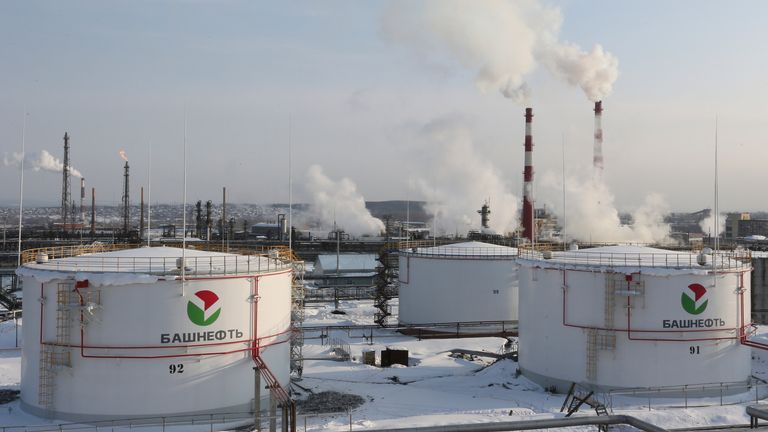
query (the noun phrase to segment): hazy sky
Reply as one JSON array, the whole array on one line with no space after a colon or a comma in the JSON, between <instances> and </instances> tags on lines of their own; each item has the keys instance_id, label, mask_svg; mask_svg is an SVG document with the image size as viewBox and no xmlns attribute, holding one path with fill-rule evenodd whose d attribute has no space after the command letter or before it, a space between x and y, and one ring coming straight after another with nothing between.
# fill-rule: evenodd
<instances>
[{"instance_id":1,"label":"hazy sky","mask_svg":"<svg viewBox=\"0 0 768 432\"><path fill-rule=\"evenodd\" d=\"M152 202L181 202L184 107L187 111L188 200L220 200L222 186L227 186L231 202L288 202L288 162L289 118L292 125L294 199L310 202L305 184L309 167L316 163L330 179L351 178L367 200L423 199L423 189L414 186L414 178L442 182L433 173L443 147L424 141L425 126L449 122L471 136L472 151L500 172L504 183L519 198L522 187L523 139L523 107L493 91L480 92L475 83L476 72L440 50L428 55L384 36L381 21L392 3L373 1L308 1L272 2L230 1L24 1L0 1L0 156L20 151L23 111L27 106L27 153L45 150L61 159L63 132L71 134L71 162L96 189L99 203L116 203L121 195L122 163L117 151L124 148L131 162L133 198L138 200L138 188L148 184L150 142L152 149ZM762 193L768 174L768 55L761 44L768 40L768 2L676 1L579 1L542 2L560 8L563 20L559 38L588 50L598 43L619 60L619 75L612 94L604 99L605 179L621 210L638 207L649 193L659 192L673 210L693 210L712 206L715 117L719 118L721 205L722 209L768 209L768 194ZM537 190L561 175L563 138L568 176L587 177L592 157L592 104L579 89L563 84L540 68L525 76L532 90ZM25 202L57 204L61 192L61 174L26 170ZM19 169L0 165L0 204L18 201Z\"/></svg>"}]
</instances>

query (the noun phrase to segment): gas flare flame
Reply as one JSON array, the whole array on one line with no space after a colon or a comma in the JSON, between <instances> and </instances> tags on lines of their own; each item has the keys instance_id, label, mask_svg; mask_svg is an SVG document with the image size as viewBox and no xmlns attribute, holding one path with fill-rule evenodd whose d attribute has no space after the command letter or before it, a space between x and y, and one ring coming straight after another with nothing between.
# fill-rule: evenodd
<instances>
[{"instance_id":1,"label":"gas flare flame","mask_svg":"<svg viewBox=\"0 0 768 432\"><path fill-rule=\"evenodd\" d=\"M119 155L124 161L128 162L128 159L125 150L122 149L118 151Z\"/></svg>"}]
</instances>

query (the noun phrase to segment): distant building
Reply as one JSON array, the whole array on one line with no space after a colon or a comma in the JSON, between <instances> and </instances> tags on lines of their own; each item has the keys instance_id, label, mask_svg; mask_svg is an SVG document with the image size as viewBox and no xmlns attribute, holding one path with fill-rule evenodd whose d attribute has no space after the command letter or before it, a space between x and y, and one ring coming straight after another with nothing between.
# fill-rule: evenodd
<instances>
[{"instance_id":1,"label":"distant building","mask_svg":"<svg viewBox=\"0 0 768 432\"><path fill-rule=\"evenodd\" d=\"M768 220L760 219L752 219L750 213L746 212L741 213L734 213L728 214L726 220L724 238L732 240L753 236L768 236Z\"/></svg>"},{"instance_id":2,"label":"distant building","mask_svg":"<svg viewBox=\"0 0 768 432\"><path fill-rule=\"evenodd\" d=\"M347 253L338 255L338 262L336 254L330 254L318 255L314 265L314 270L305 278L314 280L317 287L345 286L369 286L373 285L376 274L376 269L379 264L375 254L351 254Z\"/></svg>"},{"instance_id":3,"label":"distant building","mask_svg":"<svg viewBox=\"0 0 768 432\"><path fill-rule=\"evenodd\" d=\"M258 237L262 237L268 239L272 239L281 240L281 234L283 233L281 224L273 223L256 223L258 224L251 225L249 233L252 236Z\"/></svg>"}]
</instances>

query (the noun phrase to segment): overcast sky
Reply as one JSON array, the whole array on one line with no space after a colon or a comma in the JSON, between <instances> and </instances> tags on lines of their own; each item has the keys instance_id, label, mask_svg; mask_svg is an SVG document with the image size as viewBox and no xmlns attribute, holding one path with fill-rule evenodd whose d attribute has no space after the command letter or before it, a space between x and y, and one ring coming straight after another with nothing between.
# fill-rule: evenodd
<instances>
[{"instance_id":1,"label":"overcast sky","mask_svg":"<svg viewBox=\"0 0 768 432\"><path fill-rule=\"evenodd\" d=\"M1 1L0 9L0 153L7 159L21 150L23 107L27 107L26 152L46 151L62 159L64 131L70 133L72 165L82 173L102 204L120 201L123 163L117 152L124 148L130 160L134 201L140 186L147 186L152 147L152 202L181 202L185 106L187 115L188 200L220 200L222 186L228 187L230 201L256 203L287 202L289 121L293 152L294 200L310 202L305 185L309 166L319 164L330 179L350 178L367 200L424 199L412 180L423 177L437 187L442 178L432 175L442 147L424 141L424 126L448 122L467 131L478 157L491 163L515 196L521 196L523 161L523 106L501 96L498 91L479 91L475 71L440 50L428 55L383 35L382 22L390 2L352 1L267 2L233 1ZM635 209L649 193L660 192L673 210L694 210L712 206L715 117L719 119L721 209L768 210L768 194L762 193L768 177L768 54L762 46L768 38L768 2L649 1L579 1L542 2L559 8L563 20L559 37L589 50L597 43L619 60L619 75L612 94L604 98L605 179L620 209ZM543 180L561 176L563 140L568 175L587 176L592 158L592 104L579 89L562 83L539 67L525 77L532 91L537 192ZM25 202L55 204L60 200L61 174L28 170L25 174ZM0 165L0 204L18 203L19 169Z\"/></svg>"}]
</instances>

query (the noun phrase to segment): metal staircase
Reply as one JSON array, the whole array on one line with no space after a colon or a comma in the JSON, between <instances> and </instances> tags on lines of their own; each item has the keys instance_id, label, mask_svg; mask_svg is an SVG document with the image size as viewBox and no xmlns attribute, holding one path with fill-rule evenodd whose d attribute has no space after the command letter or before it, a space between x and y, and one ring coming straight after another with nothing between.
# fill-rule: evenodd
<instances>
[{"instance_id":1,"label":"metal staircase","mask_svg":"<svg viewBox=\"0 0 768 432\"><path fill-rule=\"evenodd\" d=\"M593 390L589 390L582 387L575 383L572 383L561 408L560 412L566 412L565 417L569 417L580 409L584 404L594 409L598 416L608 416L610 413L606 405L598 400L597 396ZM607 425L600 425L598 430L605 431L609 430Z\"/></svg>"},{"instance_id":2,"label":"metal staircase","mask_svg":"<svg viewBox=\"0 0 768 432\"><path fill-rule=\"evenodd\" d=\"M375 293L374 306L378 309L374 316L374 322L381 326L386 326L388 317L392 315L392 306L388 303L392 298L396 297L398 292L397 285L398 272L399 258L397 253L398 249L396 244L392 243L387 243L381 250L377 259L379 263L375 280Z\"/></svg>"}]
</instances>

